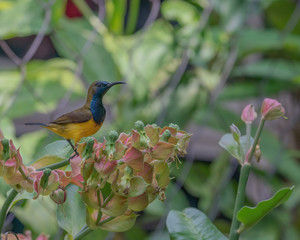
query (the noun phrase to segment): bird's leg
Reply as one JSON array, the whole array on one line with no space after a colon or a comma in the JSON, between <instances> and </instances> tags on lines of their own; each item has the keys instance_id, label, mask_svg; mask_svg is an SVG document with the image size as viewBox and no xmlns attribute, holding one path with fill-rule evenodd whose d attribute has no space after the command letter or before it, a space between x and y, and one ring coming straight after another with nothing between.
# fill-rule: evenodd
<instances>
[{"instance_id":1,"label":"bird's leg","mask_svg":"<svg viewBox=\"0 0 300 240\"><path fill-rule=\"evenodd\" d=\"M79 153L77 152L77 148L75 148L70 139L67 139L68 142L72 148L75 153L76 154L72 156L71 159L75 157L75 156L79 156Z\"/></svg>"}]
</instances>

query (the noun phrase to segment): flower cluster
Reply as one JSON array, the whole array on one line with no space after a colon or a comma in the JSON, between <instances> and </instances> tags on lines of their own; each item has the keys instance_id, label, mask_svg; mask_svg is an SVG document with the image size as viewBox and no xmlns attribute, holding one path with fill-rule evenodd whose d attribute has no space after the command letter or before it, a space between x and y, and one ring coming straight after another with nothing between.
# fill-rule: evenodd
<instances>
[{"instance_id":1,"label":"flower cluster","mask_svg":"<svg viewBox=\"0 0 300 240\"><path fill-rule=\"evenodd\" d=\"M82 178L79 174L74 175L73 171L53 170L46 168L42 170L36 169L34 165L30 166L24 166L23 161L18 148L17 150L12 141L4 138L2 134L0 136L0 176L4 179L6 183L10 185L16 190L20 193L24 191L31 192L35 191L36 193L35 199L40 195L48 195L60 187L62 188L66 186L70 183L78 183L79 186Z\"/></svg>"},{"instance_id":2,"label":"flower cluster","mask_svg":"<svg viewBox=\"0 0 300 240\"><path fill-rule=\"evenodd\" d=\"M40 166L37 162L30 166L25 166L19 151L10 140L5 139L0 131L0 174L9 185L19 192L26 191L36 193L35 198L41 195L49 195L56 204L63 204L67 199L65 188L68 184L75 184L82 189L80 193L86 205L86 220L89 227L94 229L99 227L109 231L125 231L132 227L137 216L136 212L142 211L158 196L162 202L165 198L165 191L170 179L170 163L179 162L178 155L185 155L191 135L179 129L177 125L171 124L163 129L154 124L145 126L142 121L137 121L135 127L130 134L121 133L119 136L114 130L109 135L102 143L93 138L87 138L85 142L79 145L77 150L80 155L70 159L71 171L66 171L48 168L36 169Z\"/></svg>"},{"instance_id":3,"label":"flower cluster","mask_svg":"<svg viewBox=\"0 0 300 240\"><path fill-rule=\"evenodd\" d=\"M134 223L137 216L136 212L143 211L158 195L162 202L165 198L165 191L170 179L170 171L169 167L172 162L177 161L177 155L184 155L191 135L183 131L179 130L177 125L172 124L167 127L161 128L155 125L149 125L145 126L140 120L135 125L135 129L129 134L122 133L118 136L116 132L112 131L104 142L100 143L91 138L81 145L78 150L82 159L81 166L81 174L84 180L83 184L82 197L87 206L87 223L90 228L97 228L98 223L114 218L108 222L100 225L100 228L111 231L124 231L130 228Z\"/></svg>"}]
</instances>

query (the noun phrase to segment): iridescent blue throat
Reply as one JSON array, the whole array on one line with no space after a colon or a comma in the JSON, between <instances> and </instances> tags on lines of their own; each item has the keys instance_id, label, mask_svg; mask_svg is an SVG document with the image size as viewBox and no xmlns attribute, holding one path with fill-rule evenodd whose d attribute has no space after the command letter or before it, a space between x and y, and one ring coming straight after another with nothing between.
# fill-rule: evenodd
<instances>
[{"instance_id":1,"label":"iridescent blue throat","mask_svg":"<svg viewBox=\"0 0 300 240\"><path fill-rule=\"evenodd\" d=\"M94 96L91 102L90 107L93 117L94 121L98 124L104 123L103 122L105 118L106 112L106 111L102 103L102 99L100 96L100 98L95 95Z\"/></svg>"}]
</instances>

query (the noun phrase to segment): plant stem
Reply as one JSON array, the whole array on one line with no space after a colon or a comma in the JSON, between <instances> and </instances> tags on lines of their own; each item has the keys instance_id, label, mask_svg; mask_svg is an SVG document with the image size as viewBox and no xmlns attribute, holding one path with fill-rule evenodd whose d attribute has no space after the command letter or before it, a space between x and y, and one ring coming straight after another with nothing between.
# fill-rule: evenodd
<instances>
[{"instance_id":1,"label":"plant stem","mask_svg":"<svg viewBox=\"0 0 300 240\"><path fill-rule=\"evenodd\" d=\"M239 238L239 234L236 229L238 229L240 224L236 217L239 210L240 210L244 203L245 193L247 182L249 175L251 167L250 162L253 156L255 149L260 137L265 121L264 119L261 119L252 145L251 148L248 158L246 153L246 158L243 165L242 166L240 175L239 179L238 188L236 199L233 216L232 223L230 231L229 239L232 240L236 240ZM249 128L247 132L247 138L249 133L248 134Z\"/></svg>"},{"instance_id":2,"label":"plant stem","mask_svg":"<svg viewBox=\"0 0 300 240\"><path fill-rule=\"evenodd\" d=\"M230 235L229 239L232 240L237 240L239 236L237 232L237 230L239 226L239 222L236 217L238 212L242 206L244 202L245 192L247 182L251 166L249 163L247 163L242 165L241 172L240 174L238 187L236 199L233 216L232 223L230 231Z\"/></svg>"},{"instance_id":3,"label":"plant stem","mask_svg":"<svg viewBox=\"0 0 300 240\"><path fill-rule=\"evenodd\" d=\"M82 229L74 238L74 240L78 240L82 238L94 230L90 229L86 224Z\"/></svg>"},{"instance_id":4,"label":"plant stem","mask_svg":"<svg viewBox=\"0 0 300 240\"><path fill-rule=\"evenodd\" d=\"M114 195L113 191L111 191L109 195L105 200L101 207L101 208L105 208L105 207L112 198Z\"/></svg>"},{"instance_id":5,"label":"plant stem","mask_svg":"<svg viewBox=\"0 0 300 240\"><path fill-rule=\"evenodd\" d=\"M246 126L246 151L248 151L250 147L251 143L251 123L247 123Z\"/></svg>"},{"instance_id":6,"label":"plant stem","mask_svg":"<svg viewBox=\"0 0 300 240\"><path fill-rule=\"evenodd\" d=\"M94 230L90 229L86 224L82 229L74 238L74 240L79 240L81 239L88 234ZM102 226L101 225L106 223L110 221L116 217L108 217L108 218L99 223L98 226Z\"/></svg>"},{"instance_id":7,"label":"plant stem","mask_svg":"<svg viewBox=\"0 0 300 240\"><path fill-rule=\"evenodd\" d=\"M51 164L47 166L42 167L36 170L38 171L45 170L43 169L50 168L52 170L60 168L69 164L70 162L70 158L68 159L57 163Z\"/></svg>"},{"instance_id":8,"label":"plant stem","mask_svg":"<svg viewBox=\"0 0 300 240\"><path fill-rule=\"evenodd\" d=\"M244 161L251 162L251 160L255 151L257 143L258 143L260 136L262 132L263 127L265 122L265 119L261 118L257 131L255 136L254 141L251 148L251 151L250 151L248 159L244 159L246 160Z\"/></svg>"},{"instance_id":9,"label":"plant stem","mask_svg":"<svg viewBox=\"0 0 300 240\"><path fill-rule=\"evenodd\" d=\"M0 213L0 226L1 232L2 234L2 230L7 213L8 209L12 202L14 200L18 193L17 191L13 189L10 194L9 194L2 207Z\"/></svg>"},{"instance_id":10,"label":"plant stem","mask_svg":"<svg viewBox=\"0 0 300 240\"><path fill-rule=\"evenodd\" d=\"M25 180L28 179L28 175L27 177L22 168L23 167L18 167L20 168L18 169L21 174Z\"/></svg>"}]
</instances>

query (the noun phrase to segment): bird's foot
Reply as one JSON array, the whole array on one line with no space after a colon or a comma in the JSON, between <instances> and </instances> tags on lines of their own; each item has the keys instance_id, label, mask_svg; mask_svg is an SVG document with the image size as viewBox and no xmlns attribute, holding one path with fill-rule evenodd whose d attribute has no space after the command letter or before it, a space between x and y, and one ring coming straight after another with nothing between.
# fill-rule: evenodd
<instances>
[{"instance_id":1,"label":"bird's foot","mask_svg":"<svg viewBox=\"0 0 300 240\"><path fill-rule=\"evenodd\" d=\"M75 154L69 158L72 159L77 156L79 156L79 153L77 151L77 145L74 146L71 141L72 140L68 139L67 140L73 150Z\"/></svg>"},{"instance_id":2,"label":"bird's foot","mask_svg":"<svg viewBox=\"0 0 300 240\"><path fill-rule=\"evenodd\" d=\"M70 160L74 158L75 157L79 156L79 153L78 153L76 148L72 149L74 150L74 156L73 154L70 158Z\"/></svg>"}]
</instances>

